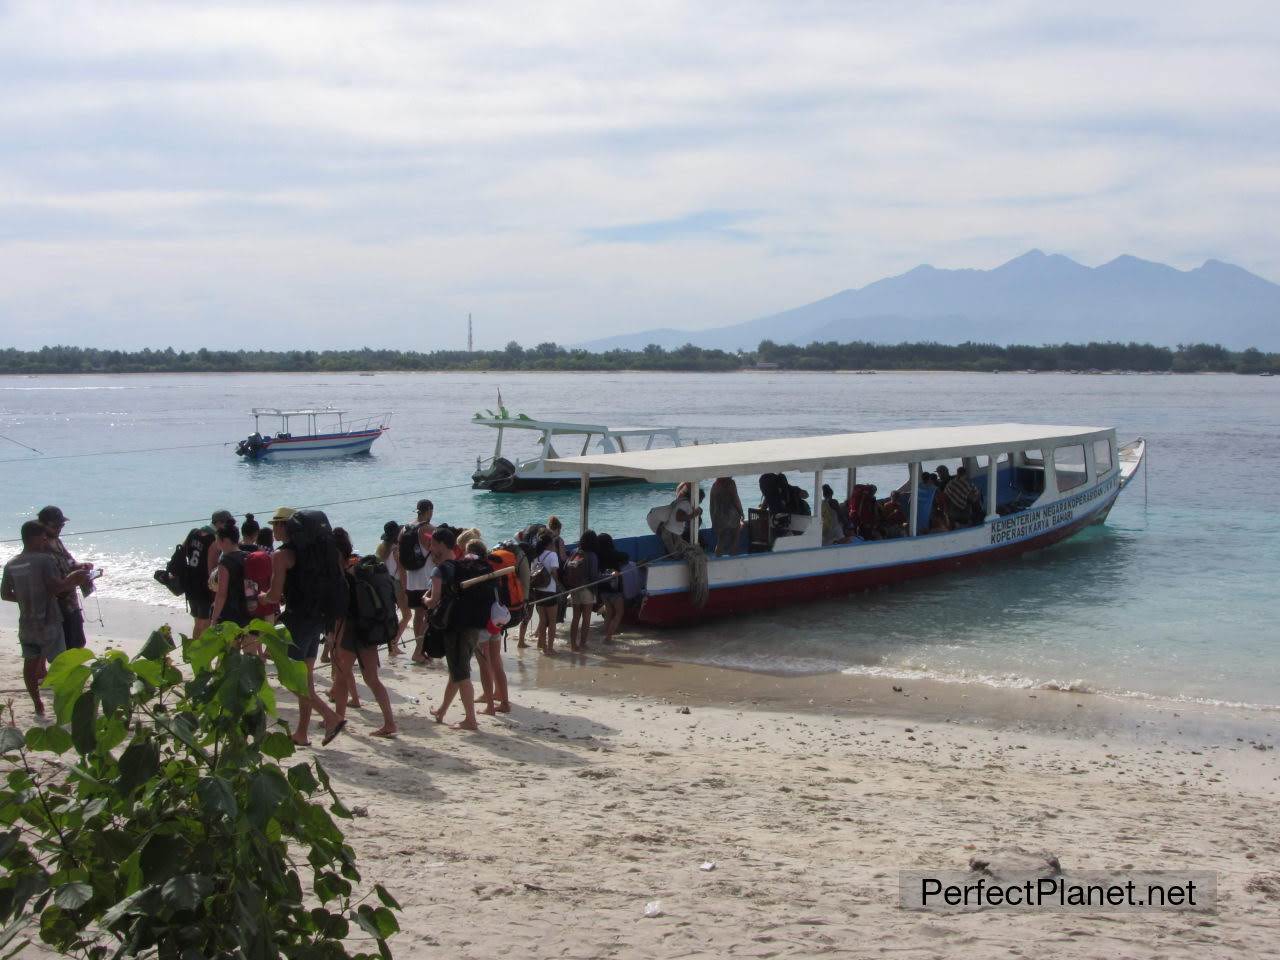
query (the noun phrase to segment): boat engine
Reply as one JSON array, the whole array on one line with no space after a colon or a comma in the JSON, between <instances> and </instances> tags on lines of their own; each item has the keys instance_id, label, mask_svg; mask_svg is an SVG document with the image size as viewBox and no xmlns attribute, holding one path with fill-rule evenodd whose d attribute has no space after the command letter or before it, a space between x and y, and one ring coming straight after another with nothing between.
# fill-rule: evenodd
<instances>
[{"instance_id":1,"label":"boat engine","mask_svg":"<svg viewBox=\"0 0 1280 960\"><path fill-rule=\"evenodd\" d=\"M487 470L477 470L473 475L473 489L486 489L501 492L506 492L512 489L515 481L516 467L511 461L505 458L500 457L495 459Z\"/></svg>"},{"instance_id":2,"label":"boat engine","mask_svg":"<svg viewBox=\"0 0 1280 960\"><path fill-rule=\"evenodd\" d=\"M266 445L261 434L255 433L246 439L239 442L235 451L237 455L252 458L256 458L258 454Z\"/></svg>"}]
</instances>

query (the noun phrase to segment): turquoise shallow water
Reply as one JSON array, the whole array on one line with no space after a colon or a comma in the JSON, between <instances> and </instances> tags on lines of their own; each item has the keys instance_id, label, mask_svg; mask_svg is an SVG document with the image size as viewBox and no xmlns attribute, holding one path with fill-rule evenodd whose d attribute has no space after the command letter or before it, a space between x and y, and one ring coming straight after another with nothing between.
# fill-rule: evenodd
<instances>
[{"instance_id":1,"label":"turquoise shallow water","mask_svg":"<svg viewBox=\"0 0 1280 960\"><path fill-rule=\"evenodd\" d=\"M631 641L671 656L755 669L876 673L1023 685L1072 685L1096 691L1270 705L1280 705L1280 628L1276 624L1280 545L1280 508L1272 491L1280 471L1280 382L1276 378L937 374L745 374L241 375L0 378L0 432L51 454L224 443L229 445L44 461L9 443L0 450L0 517L6 539L43 503L58 503L72 519L69 531L181 520L184 524L76 538L73 549L107 568L102 594L164 604L174 601L149 578L191 521L224 506L236 513L397 493L403 496L327 508L332 520L352 531L358 550L372 549L383 520L406 517L420 493L432 497L442 520L480 527L491 540L555 511L576 534L577 493L509 496L472 492L467 482L477 455L492 452L493 432L469 424L473 411L494 405L499 382L508 408L537 416L680 425L688 437L708 441L911 426L1012 420L1116 426L1121 441L1142 434L1150 440L1149 502L1141 478L1122 495L1106 526L1020 561L830 603L663 634L640 634ZM360 413L394 412L393 429L366 458L276 464L242 463L229 446L250 431L249 407L332 404ZM592 526L621 535L643 532L643 514L662 494L634 486L593 493ZM886 469L877 480L897 483L899 472ZM0 559L17 549L5 542Z\"/></svg>"}]
</instances>

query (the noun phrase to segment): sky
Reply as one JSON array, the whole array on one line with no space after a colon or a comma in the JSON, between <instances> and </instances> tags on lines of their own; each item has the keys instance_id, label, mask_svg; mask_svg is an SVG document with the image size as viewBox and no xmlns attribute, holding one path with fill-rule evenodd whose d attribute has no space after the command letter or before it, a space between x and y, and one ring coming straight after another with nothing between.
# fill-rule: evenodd
<instances>
[{"instance_id":1,"label":"sky","mask_svg":"<svg viewBox=\"0 0 1280 960\"><path fill-rule=\"evenodd\" d=\"M0 2L0 346L331 348L461 349L471 313L478 347L577 341L655 327L704 328L751 320L924 264L990 268L1034 247L1095 265L1125 252L1187 269L1215 257L1280 280L1280 3L1268 2L827 2L420 2L416 3Z\"/></svg>"}]
</instances>

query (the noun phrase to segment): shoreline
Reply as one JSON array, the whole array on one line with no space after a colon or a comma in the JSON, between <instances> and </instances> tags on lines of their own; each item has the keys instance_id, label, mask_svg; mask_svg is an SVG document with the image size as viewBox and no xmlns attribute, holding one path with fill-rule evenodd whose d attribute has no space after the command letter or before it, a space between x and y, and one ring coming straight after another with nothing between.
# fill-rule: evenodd
<instances>
[{"instance_id":1,"label":"shoreline","mask_svg":"<svg viewBox=\"0 0 1280 960\"><path fill-rule=\"evenodd\" d=\"M787 673L725 667L655 656L627 647L626 634L614 648L605 648L597 638L588 654L571 654L563 644L552 657L543 656L532 646L520 652L512 635L504 657L514 693L535 690L582 695L647 698L669 705L950 724L988 731L1049 735L1087 742L1105 738L1140 745L1162 740L1184 744L1258 743L1280 748L1280 711L1268 708L1035 687L1005 687L981 682L927 678L906 679L837 672ZM91 647L99 650L111 646L131 652L139 647L153 629L168 622L177 634L191 627L185 610L130 600L100 600L106 629L87 623ZM16 607L0 605L0 643L16 647Z\"/></svg>"}]
</instances>

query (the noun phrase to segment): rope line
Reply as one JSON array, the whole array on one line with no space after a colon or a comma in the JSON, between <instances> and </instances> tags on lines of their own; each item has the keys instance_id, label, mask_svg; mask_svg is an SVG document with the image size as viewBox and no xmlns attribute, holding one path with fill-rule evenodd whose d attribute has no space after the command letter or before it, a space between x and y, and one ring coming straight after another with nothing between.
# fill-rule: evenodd
<instances>
[{"instance_id":1,"label":"rope line","mask_svg":"<svg viewBox=\"0 0 1280 960\"><path fill-rule=\"evenodd\" d=\"M434 488L384 494L365 497L331 501L300 506L295 509L310 509L374 501L402 497L411 497L453 489L472 486L469 481L457 484ZM62 538L83 537L93 535L172 526L179 526L208 523L208 518L197 518L122 526L120 527L62 533ZM22 542L19 538L0 539L0 544ZM266 508L249 512L257 514L268 514L275 508Z\"/></svg>"},{"instance_id":2,"label":"rope line","mask_svg":"<svg viewBox=\"0 0 1280 960\"><path fill-rule=\"evenodd\" d=\"M229 445L235 441L225 441L146 448L101 451L58 455L46 455L32 447L26 447L41 456L30 458L13 458L0 460L0 464L17 463L40 463L57 460L103 456L120 455L149 452L159 452L219 446L224 447ZM4 439L11 439L7 437L0 437ZM25 444L18 444L25 447Z\"/></svg>"},{"instance_id":3,"label":"rope line","mask_svg":"<svg viewBox=\"0 0 1280 960\"><path fill-rule=\"evenodd\" d=\"M0 435L0 438L16 445L32 451L43 456L42 451L39 450L26 444L4 435ZM0 462L15 462L18 460L27 460L31 458L16 458L16 460L6 460Z\"/></svg>"}]
</instances>

